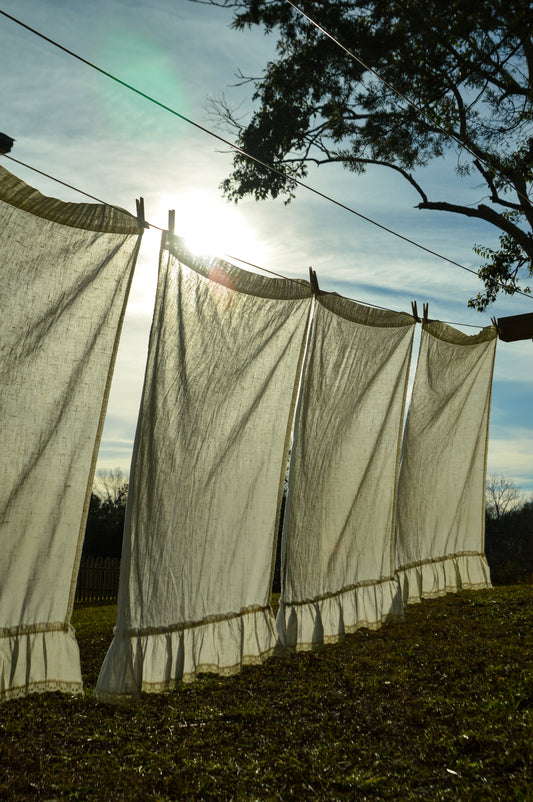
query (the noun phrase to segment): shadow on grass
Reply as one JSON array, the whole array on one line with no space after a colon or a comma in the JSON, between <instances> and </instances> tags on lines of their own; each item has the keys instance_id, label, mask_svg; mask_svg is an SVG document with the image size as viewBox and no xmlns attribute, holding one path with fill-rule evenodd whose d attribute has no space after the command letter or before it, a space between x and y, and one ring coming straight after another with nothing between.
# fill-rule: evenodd
<instances>
[{"instance_id":1,"label":"shadow on grass","mask_svg":"<svg viewBox=\"0 0 533 802\"><path fill-rule=\"evenodd\" d=\"M73 621L79 640L87 696L82 699L52 693L9 702L0 707L0 799L160 800L269 799L529 800L531 796L533 725L533 587L521 586L452 595L408 608L404 622L388 624L377 632L361 631L319 652L303 653L243 670L238 676L223 679L207 675L173 693L143 696L134 705L115 707L98 703L92 694L97 675L111 639L116 613L115 605L76 607Z\"/></svg>"}]
</instances>

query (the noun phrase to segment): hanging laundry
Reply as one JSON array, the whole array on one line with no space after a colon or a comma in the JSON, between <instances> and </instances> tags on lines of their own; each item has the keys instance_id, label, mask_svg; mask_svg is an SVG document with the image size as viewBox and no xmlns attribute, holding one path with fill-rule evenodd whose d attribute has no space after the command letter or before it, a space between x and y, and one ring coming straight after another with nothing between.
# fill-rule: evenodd
<instances>
[{"instance_id":1,"label":"hanging laundry","mask_svg":"<svg viewBox=\"0 0 533 802\"><path fill-rule=\"evenodd\" d=\"M403 613L392 563L393 520L402 423L415 321L410 315L373 309L335 295L323 294L317 296L291 462L289 488L282 543L282 594L277 622L282 646L304 650L334 641L361 627L378 628L386 619Z\"/></svg>"},{"instance_id":2,"label":"hanging laundry","mask_svg":"<svg viewBox=\"0 0 533 802\"><path fill-rule=\"evenodd\" d=\"M424 324L404 443L404 449L398 495L398 516L395 550L395 562L405 604L461 589L490 587L490 575L484 552L484 492L491 386L498 331L491 326L470 337L443 323L433 321Z\"/></svg>"},{"instance_id":3,"label":"hanging laundry","mask_svg":"<svg viewBox=\"0 0 533 802\"><path fill-rule=\"evenodd\" d=\"M45 197L0 166L0 415L2 430L0 441L0 699L56 689L79 693L82 689L78 647L70 621L94 466L122 319L140 241L138 221L124 212L101 205L68 203Z\"/></svg>"},{"instance_id":4,"label":"hanging laundry","mask_svg":"<svg viewBox=\"0 0 533 802\"><path fill-rule=\"evenodd\" d=\"M116 632L98 679L97 697L111 700L145 691L165 691L205 670L227 675L240 670L242 665L259 662L271 654L276 640L270 597L277 527L292 420L312 298L308 282L268 278L249 273L217 259L205 260L188 253L180 239L168 235L163 238L156 301L142 401L134 449L122 559Z\"/></svg>"}]
</instances>

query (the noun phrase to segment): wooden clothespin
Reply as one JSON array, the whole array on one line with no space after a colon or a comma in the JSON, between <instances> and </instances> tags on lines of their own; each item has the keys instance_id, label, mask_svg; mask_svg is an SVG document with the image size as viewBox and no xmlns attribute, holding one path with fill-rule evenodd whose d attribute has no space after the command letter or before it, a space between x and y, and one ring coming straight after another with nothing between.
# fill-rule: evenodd
<instances>
[{"instance_id":1,"label":"wooden clothespin","mask_svg":"<svg viewBox=\"0 0 533 802\"><path fill-rule=\"evenodd\" d=\"M149 224L147 224L145 220L144 203L144 198L140 197L140 198L136 200L137 216L138 221L140 228L149 228Z\"/></svg>"},{"instance_id":2,"label":"wooden clothespin","mask_svg":"<svg viewBox=\"0 0 533 802\"><path fill-rule=\"evenodd\" d=\"M429 303L423 303L423 323L427 324L428 322L428 313Z\"/></svg>"},{"instance_id":3,"label":"wooden clothespin","mask_svg":"<svg viewBox=\"0 0 533 802\"><path fill-rule=\"evenodd\" d=\"M416 300L411 302L412 310L412 314L415 319L417 322L421 322L421 320L418 314L417 308L417 304Z\"/></svg>"},{"instance_id":4,"label":"wooden clothespin","mask_svg":"<svg viewBox=\"0 0 533 802\"><path fill-rule=\"evenodd\" d=\"M168 215L168 231L170 235L174 235L175 231L175 210L169 210Z\"/></svg>"},{"instance_id":5,"label":"wooden clothespin","mask_svg":"<svg viewBox=\"0 0 533 802\"><path fill-rule=\"evenodd\" d=\"M498 325L498 321L495 316L491 317L491 321L493 325L496 329L498 336L501 340L501 336L502 332L500 326Z\"/></svg>"},{"instance_id":6,"label":"wooden clothespin","mask_svg":"<svg viewBox=\"0 0 533 802\"><path fill-rule=\"evenodd\" d=\"M320 294L320 289L318 283L317 275L316 273L310 265L309 269L310 277L310 281L313 291L316 295Z\"/></svg>"}]
</instances>

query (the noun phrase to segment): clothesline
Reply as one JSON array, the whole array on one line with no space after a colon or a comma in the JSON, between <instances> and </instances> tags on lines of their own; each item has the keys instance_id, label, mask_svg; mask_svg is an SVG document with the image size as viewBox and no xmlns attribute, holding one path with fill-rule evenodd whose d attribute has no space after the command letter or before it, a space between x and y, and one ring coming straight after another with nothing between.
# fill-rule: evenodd
<instances>
[{"instance_id":1,"label":"clothesline","mask_svg":"<svg viewBox=\"0 0 533 802\"><path fill-rule=\"evenodd\" d=\"M373 303L348 296L344 296L350 300L365 306L385 311L397 311L399 310L394 310L388 307L384 307ZM232 255L224 254L227 258L235 260L254 268L268 272L272 272L273 271L268 271L260 266ZM440 321L452 325L479 329L481 327L477 324L470 324L454 321ZM287 280L293 280L278 273L272 273L272 274Z\"/></svg>"},{"instance_id":2,"label":"clothesline","mask_svg":"<svg viewBox=\"0 0 533 802\"><path fill-rule=\"evenodd\" d=\"M142 692L169 691L205 671L229 676L249 664L259 664L275 651L316 649L362 627L374 629L403 614L403 605L465 588L490 588L489 570L483 552L483 496L490 390L497 335L491 327L472 337L433 321L423 329L408 417L404 416L415 323L414 316L368 309L335 294L318 295L314 305L310 286L269 286L261 276L228 267L227 278L208 260L190 256L179 240L168 240L161 249L159 282L132 465L132 488L125 534L115 636L97 681L96 698L105 701L125 700ZM281 538L281 596L276 620L269 605L282 495L291 431L294 435ZM410 472L406 478L399 472L401 451Z\"/></svg>"},{"instance_id":3,"label":"clothesline","mask_svg":"<svg viewBox=\"0 0 533 802\"><path fill-rule=\"evenodd\" d=\"M137 219L137 216L119 206L110 203L77 187L54 176L30 165L7 154L3 154L4 157L30 170L59 184L75 191L82 195L98 202L110 208L117 210L134 218ZM268 269L239 257L227 254L222 254L227 258L240 262L256 269L291 282L297 283L299 280ZM370 307L387 311L398 311L375 304L350 297L349 299ZM472 328L479 328L479 324L469 324L461 322L447 321L442 321L454 325ZM162 232L166 230L157 225L150 222L145 222L148 226Z\"/></svg>"},{"instance_id":4,"label":"clothesline","mask_svg":"<svg viewBox=\"0 0 533 802\"><path fill-rule=\"evenodd\" d=\"M404 415L415 325L414 315L369 309L332 292L315 295L309 283L276 282L233 266L190 254L181 239L165 236L160 250L157 291L133 455L115 637L100 674L97 690L100 699L121 699L141 692L168 690L204 671L230 674L266 658L275 647L305 649L333 642L361 627L375 628L402 613L404 603L460 589L491 586L483 548L483 493L496 331L490 327L471 337L438 322L424 326L407 419ZM4 512L0 552L0 700L51 690L82 693L80 657L71 618L93 477L129 291L143 233L136 218L103 205L69 203L45 196L0 167L0 256L4 307L0 327L3 378L0 395L5 420L0 468L0 507ZM282 541L282 591L277 624L269 605L285 472L292 431L294 438ZM399 472L403 426L407 480Z\"/></svg>"},{"instance_id":5,"label":"clothesline","mask_svg":"<svg viewBox=\"0 0 533 802\"><path fill-rule=\"evenodd\" d=\"M276 175L288 180L299 186L368 222L386 232L432 255L479 277L478 271L472 269L397 232L350 207L295 177L254 156L233 143L187 117L179 112L133 86L38 31L15 17L0 9L0 14L14 22L45 41L152 103L226 145L236 152ZM533 298L533 297L517 289L517 293Z\"/></svg>"}]
</instances>

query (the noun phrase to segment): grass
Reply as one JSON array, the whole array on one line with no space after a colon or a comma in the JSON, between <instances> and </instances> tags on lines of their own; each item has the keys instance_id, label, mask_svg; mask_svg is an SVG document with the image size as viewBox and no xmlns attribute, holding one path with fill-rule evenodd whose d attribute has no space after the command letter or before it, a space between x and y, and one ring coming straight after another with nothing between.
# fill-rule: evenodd
<instances>
[{"instance_id":1,"label":"grass","mask_svg":"<svg viewBox=\"0 0 533 802\"><path fill-rule=\"evenodd\" d=\"M377 632L361 631L319 652L299 654L245 670L238 676L221 679L208 675L172 694L145 696L129 707L106 706L94 700L93 687L112 634L115 607L78 607L74 620L80 644L86 694L83 699L56 694L38 695L0 705L0 800L387 800L533 800L533 586L518 586L452 595L408 608L405 622L388 624Z\"/></svg>"}]
</instances>

